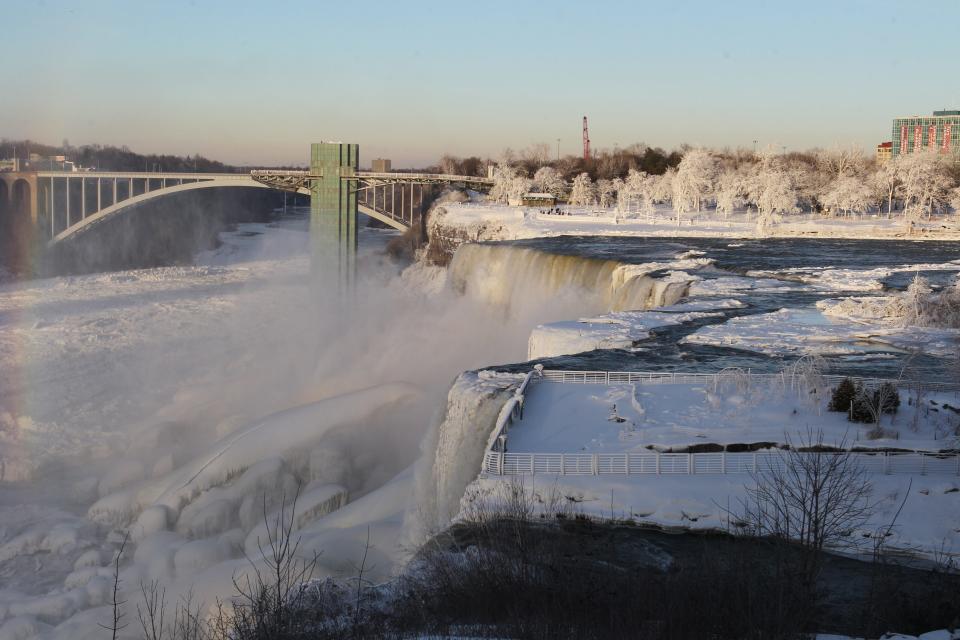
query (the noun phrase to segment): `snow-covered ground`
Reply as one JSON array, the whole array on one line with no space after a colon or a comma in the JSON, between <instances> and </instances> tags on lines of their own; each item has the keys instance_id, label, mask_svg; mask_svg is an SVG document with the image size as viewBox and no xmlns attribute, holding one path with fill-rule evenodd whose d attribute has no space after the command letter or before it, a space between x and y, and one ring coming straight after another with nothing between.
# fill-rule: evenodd
<instances>
[{"instance_id":1,"label":"snow-covered ground","mask_svg":"<svg viewBox=\"0 0 960 640\"><path fill-rule=\"evenodd\" d=\"M565 215L543 213L539 208L517 207L485 202L445 203L431 218L431 227L460 230L469 238L479 240L507 240L564 235L577 235L687 237L719 237L742 238L758 236L756 220L746 213L731 214L725 217L712 211L698 214L684 214L679 225L671 208L659 205L653 215L619 214L613 209L590 209L579 207L564 207ZM797 214L769 227L761 235L767 237L822 237L859 239L905 237L913 238L960 239L960 220L927 224L916 223L911 233L899 219L889 219L883 215L870 215L859 218L826 217L818 214Z\"/></svg>"},{"instance_id":2,"label":"snow-covered ground","mask_svg":"<svg viewBox=\"0 0 960 640\"><path fill-rule=\"evenodd\" d=\"M952 432L960 425L960 393L942 391L925 393L920 408L911 403L909 391L902 389L900 409L894 416L883 415L881 422L886 437L869 439L864 435L871 425L850 424L845 413L827 411L831 387L826 385L815 392L789 377L742 379L734 375L720 377L718 383L637 383L612 385L541 383L529 387L524 406L524 419L509 431L509 452L577 453L614 453L683 450L687 447L709 444L784 443L786 436L794 440L809 428L823 432L826 443L847 441L848 446L933 451L956 447L960 436ZM957 412L942 408L945 403L955 408Z\"/></svg>"},{"instance_id":3,"label":"snow-covered ground","mask_svg":"<svg viewBox=\"0 0 960 640\"><path fill-rule=\"evenodd\" d=\"M756 381L741 389L733 376L714 387L709 384L586 384L536 383L527 388L522 419L514 422L508 433L508 451L515 453L616 453L678 450L692 445L803 442L808 429L823 430L824 444L875 448L890 447L925 450L956 449L959 415L943 408L944 403L960 404L956 392L927 395L919 412L904 390L900 411L894 416L883 416L884 437L870 440L842 414L826 411L826 389L819 398L798 383L793 389L787 376L782 381ZM570 475L539 473L535 475L482 475L468 486L461 505L464 513L476 513L480 504L489 511L504 503L506 494L520 484L537 510L555 509L602 518L626 519L673 528L731 529L731 514L736 514L752 480L749 475ZM871 474L873 510L869 520L850 540L867 551L874 534L892 522L903 503L890 545L925 557L941 553L960 556L960 476L940 475L922 476Z\"/></svg>"}]
</instances>

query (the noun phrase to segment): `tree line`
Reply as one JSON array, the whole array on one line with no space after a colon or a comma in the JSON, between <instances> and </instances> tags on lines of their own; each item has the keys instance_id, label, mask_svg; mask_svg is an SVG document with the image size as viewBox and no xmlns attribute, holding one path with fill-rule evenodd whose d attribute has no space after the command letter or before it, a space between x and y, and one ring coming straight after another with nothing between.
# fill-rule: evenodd
<instances>
[{"instance_id":1,"label":"tree line","mask_svg":"<svg viewBox=\"0 0 960 640\"><path fill-rule=\"evenodd\" d=\"M675 165L670 158L661 172L647 171L639 166L618 165L618 171L603 173L574 170L572 176L556 163L545 162L531 173L529 162L506 158L493 168L494 186L490 195L494 201L507 202L529 191L547 192L578 206L615 207L619 214L652 213L658 204L670 205L680 221L681 216L711 207L724 217L738 210L756 214L759 227L776 221L785 215L804 212L854 216L871 211L893 215L895 211L912 220L960 209L960 164L956 156L927 151L901 155L881 164L865 156L863 151L853 146L793 153L734 151L694 148L686 149ZM599 157L609 169L613 154Z\"/></svg>"},{"instance_id":2,"label":"tree line","mask_svg":"<svg viewBox=\"0 0 960 640\"><path fill-rule=\"evenodd\" d=\"M231 165L204 157L198 154L181 156L166 154L142 154L134 152L125 145L119 147L108 145L92 144L73 146L66 139L58 146L44 144L29 140L10 140L5 138L0 141L0 158L10 158L17 157L21 162L21 167L25 166L31 154L35 153L45 157L60 155L82 167L105 171L155 171L178 172L223 173L238 173L247 171L247 168Z\"/></svg>"},{"instance_id":3,"label":"tree line","mask_svg":"<svg viewBox=\"0 0 960 640\"><path fill-rule=\"evenodd\" d=\"M438 163L428 168L438 173L475 176L486 176L489 166L508 165L529 176L544 167L551 167L567 181L582 173L587 173L593 180L604 179L624 178L631 169L656 175L663 174L666 170L679 164L686 147L669 152L640 143L611 150L599 150L587 161L582 156L568 155L561 157L552 157L550 145L540 142L517 152L510 148L504 149L496 160L477 156L462 158L448 154L442 156Z\"/></svg>"}]
</instances>

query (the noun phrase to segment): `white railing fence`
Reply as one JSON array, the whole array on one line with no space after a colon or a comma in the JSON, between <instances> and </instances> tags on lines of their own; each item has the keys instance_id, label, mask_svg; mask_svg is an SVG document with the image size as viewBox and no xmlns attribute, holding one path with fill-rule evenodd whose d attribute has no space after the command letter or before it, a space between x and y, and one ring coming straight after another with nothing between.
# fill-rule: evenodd
<instances>
[{"instance_id":1,"label":"white railing fence","mask_svg":"<svg viewBox=\"0 0 960 640\"><path fill-rule=\"evenodd\" d=\"M688 475L761 473L785 468L791 455L851 455L868 472L889 474L960 475L960 453L904 452L797 453L785 451L685 453L511 453L507 448L509 430L517 419L522 419L525 396L531 384L542 382L585 384L669 384L717 384L732 375L758 381L762 380L789 383L789 377L782 373L756 374L741 371L713 373L570 371L544 370L538 366L526 375L518 388L501 409L483 460L483 473L494 475L556 474L565 475ZM869 386L890 382L904 388L919 383L871 378L850 378ZM923 383L924 389L959 392L960 383ZM820 376L826 383L837 383L846 376Z\"/></svg>"},{"instance_id":2,"label":"white railing fence","mask_svg":"<svg viewBox=\"0 0 960 640\"><path fill-rule=\"evenodd\" d=\"M876 452L826 453L775 451L749 452L673 453L513 453L488 450L483 459L483 472L490 475L527 475L546 474L569 475L707 475L763 473L786 468L792 455L817 456L850 455L866 472L887 474L960 475L960 454L948 453L922 453Z\"/></svg>"},{"instance_id":3,"label":"white railing fence","mask_svg":"<svg viewBox=\"0 0 960 640\"><path fill-rule=\"evenodd\" d=\"M583 371L543 370L540 380L547 382L590 384L628 384L632 383L653 384L675 383L682 384L715 384L719 381L730 379L724 376L745 375L751 382L758 381L790 382L790 375L785 373L753 373L748 371L710 373L676 372ZM835 384L846 378L862 383L867 386L877 386L885 382L890 382L901 388L909 388L919 385L929 391L960 392L960 382L935 382L900 380L877 378L865 378L853 376L821 375L822 380L829 384Z\"/></svg>"}]
</instances>

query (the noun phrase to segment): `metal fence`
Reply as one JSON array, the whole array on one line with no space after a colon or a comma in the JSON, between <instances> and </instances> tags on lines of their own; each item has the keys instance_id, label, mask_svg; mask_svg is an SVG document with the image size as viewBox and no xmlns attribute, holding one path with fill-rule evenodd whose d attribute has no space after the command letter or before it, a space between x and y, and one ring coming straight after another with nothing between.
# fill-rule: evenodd
<instances>
[{"instance_id":1,"label":"metal fence","mask_svg":"<svg viewBox=\"0 0 960 640\"><path fill-rule=\"evenodd\" d=\"M793 455L812 456L850 455L867 472L887 474L960 475L960 454L948 453L906 453L884 452L819 453L776 451L752 452L671 453L503 453L488 449L483 459L483 472L490 475L534 475L538 474L575 475L710 475L762 473L784 469Z\"/></svg>"}]
</instances>

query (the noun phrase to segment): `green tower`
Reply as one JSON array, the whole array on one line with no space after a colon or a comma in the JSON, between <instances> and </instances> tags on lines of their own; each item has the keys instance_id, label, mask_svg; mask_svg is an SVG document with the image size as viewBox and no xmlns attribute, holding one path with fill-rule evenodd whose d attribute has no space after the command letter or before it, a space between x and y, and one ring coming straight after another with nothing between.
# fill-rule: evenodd
<instances>
[{"instance_id":1,"label":"green tower","mask_svg":"<svg viewBox=\"0 0 960 640\"><path fill-rule=\"evenodd\" d=\"M347 292L352 286L356 275L357 221L358 213L355 180L349 179L355 175L358 167L358 145L333 142L311 144L311 174L318 177L311 182L311 212L310 229L312 249L312 267L326 285L332 285L335 279L341 292Z\"/></svg>"}]
</instances>

